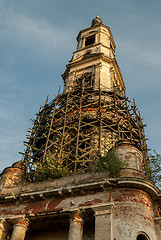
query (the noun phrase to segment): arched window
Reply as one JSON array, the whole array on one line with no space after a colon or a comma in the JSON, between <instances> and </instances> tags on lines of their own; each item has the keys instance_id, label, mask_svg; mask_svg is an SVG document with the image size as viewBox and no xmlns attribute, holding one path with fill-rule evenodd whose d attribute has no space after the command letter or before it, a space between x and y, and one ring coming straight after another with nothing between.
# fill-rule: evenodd
<instances>
[{"instance_id":1,"label":"arched window","mask_svg":"<svg viewBox=\"0 0 161 240\"><path fill-rule=\"evenodd\" d=\"M146 235L148 234L143 233L139 233L137 236L136 240L150 240L150 238Z\"/></svg>"}]
</instances>

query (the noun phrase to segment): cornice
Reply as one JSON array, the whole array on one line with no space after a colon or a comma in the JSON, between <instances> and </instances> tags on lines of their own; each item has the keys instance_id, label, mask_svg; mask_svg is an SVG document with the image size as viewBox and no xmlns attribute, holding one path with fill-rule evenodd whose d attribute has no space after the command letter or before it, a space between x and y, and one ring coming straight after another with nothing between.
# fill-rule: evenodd
<instances>
[{"instance_id":1,"label":"cornice","mask_svg":"<svg viewBox=\"0 0 161 240\"><path fill-rule=\"evenodd\" d=\"M85 194L99 191L97 192L107 191L110 189L114 189L128 188L141 190L149 194L152 199L155 200L161 201L161 195L159 189L150 182L145 179L131 177L109 178L104 175L100 174L96 174L97 178L93 178L95 174L92 174L92 179L90 179L90 174L86 174L84 180L79 177L81 176L70 177L69 176L70 180L66 178L68 180L66 185L64 187L64 178L56 180L60 183L56 186L55 186L49 183L47 188L45 187L44 182L37 184L38 188L36 189L34 185L36 183L29 183L30 186L28 190L25 190L25 186L18 189L14 192L15 188L11 188L6 194L1 192L0 197L0 203L3 204L11 202L22 201L34 201L51 198L52 197L61 196L63 197L71 195L73 196L81 193ZM33 186L33 191L32 189Z\"/></svg>"}]
</instances>

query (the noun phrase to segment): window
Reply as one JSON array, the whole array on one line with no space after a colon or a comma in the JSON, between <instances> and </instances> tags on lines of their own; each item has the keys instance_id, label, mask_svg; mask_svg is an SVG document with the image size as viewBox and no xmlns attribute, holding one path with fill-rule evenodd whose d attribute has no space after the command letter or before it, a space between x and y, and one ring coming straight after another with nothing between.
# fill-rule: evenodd
<instances>
[{"instance_id":1,"label":"window","mask_svg":"<svg viewBox=\"0 0 161 240\"><path fill-rule=\"evenodd\" d=\"M95 35L94 35L87 37L85 40L85 47L89 46L95 43Z\"/></svg>"},{"instance_id":2,"label":"window","mask_svg":"<svg viewBox=\"0 0 161 240\"><path fill-rule=\"evenodd\" d=\"M150 240L150 239L145 233L141 233L137 236L136 240Z\"/></svg>"}]
</instances>

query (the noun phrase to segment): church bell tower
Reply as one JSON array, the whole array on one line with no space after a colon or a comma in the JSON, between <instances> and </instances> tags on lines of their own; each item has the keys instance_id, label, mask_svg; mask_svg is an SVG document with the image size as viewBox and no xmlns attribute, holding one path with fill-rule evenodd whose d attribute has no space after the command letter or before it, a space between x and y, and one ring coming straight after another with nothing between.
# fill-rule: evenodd
<instances>
[{"instance_id":1,"label":"church bell tower","mask_svg":"<svg viewBox=\"0 0 161 240\"><path fill-rule=\"evenodd\" d=\"M65 82L64 91L74 86L74 80L76 76L78 77L85 73L90 73L94 76L94 80L92 83L93 89L99 89L107 91L108 88L111 92L116 85L120 90L125 90L124 83L119 68L115 59L115 44L110 28L104 25L103 24L101 19L97 16L93 19L91 27L80 31L77 37L77 50L73 53L73 57L67 66L65 73L63 74L64 84Z\"/></svg>"},{"instance_id":2,"label":"church bell tower","mask_svg":"<svg viewBox=\"0 0 161 240\"><path fill-rule=\"evenodd\" d=\"M77 39L77 48L67 66L63 75L64 85L63 90L58 92L57 96L49 102L47 98L43 107L41 107L27 135L27 140L23 143L26 147L22 160L3 170L1 177L0 206L0 240L26 240L30 239L65 240L161 240L161 192L153 185L146 141L141 115L133 101L127 96L123 79L115 57L115 43L109 27L105 26L97 15L91 26L79 32Z\"/></svg>"}]
</instances>

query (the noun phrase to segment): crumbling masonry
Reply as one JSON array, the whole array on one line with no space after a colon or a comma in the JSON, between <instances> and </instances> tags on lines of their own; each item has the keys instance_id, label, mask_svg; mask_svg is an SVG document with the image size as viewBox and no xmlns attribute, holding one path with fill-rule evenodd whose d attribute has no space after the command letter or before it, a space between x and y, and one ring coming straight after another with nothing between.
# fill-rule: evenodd
<instances>
[{"instance_id":1,"label":"crumbling masonry","mask_svg":"<svg viewBox=\"0 0 161 240\"><path fill-rule=\"evenodd\" d=\"M25 142L26 150L23 154L22 161L14 163L12 167L5 168L1 177L2 184L0 196L1 203L0 208L0 239L22 240L26 239L52 239L85 240L89 239L102 240L161 240L161 222L160 211L161 203L160 192L151 181L151 174L143 123L140 113L135 105L135 100L131 101L127 96L121 73L115 58L115 44L109 27L103 25L102 20L97 16L92 22L92 26L79 32L77 39L78 43L77 49L62 76L64 81L64 88L62 93L58 93L57 97L50 102L46 101L45 105L41 107L35 119ZM36 182L37 165L45 162L49 153L56 165L57 170L65 169L65 174L54 179L49 178L43 181ZM100 161L111 149L115 149L115 154L121 161L126 163L120 171L119 177L114 176L106 169L99 171L98 165Z\"/></svg>"}]
</instances>

